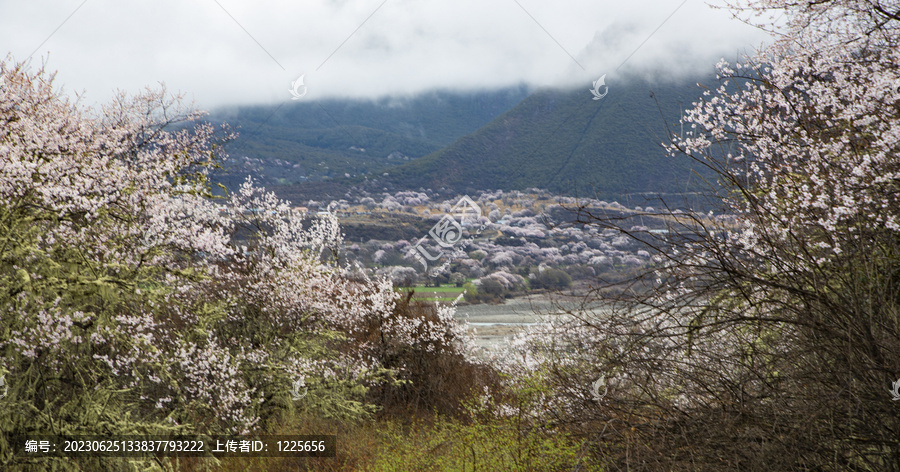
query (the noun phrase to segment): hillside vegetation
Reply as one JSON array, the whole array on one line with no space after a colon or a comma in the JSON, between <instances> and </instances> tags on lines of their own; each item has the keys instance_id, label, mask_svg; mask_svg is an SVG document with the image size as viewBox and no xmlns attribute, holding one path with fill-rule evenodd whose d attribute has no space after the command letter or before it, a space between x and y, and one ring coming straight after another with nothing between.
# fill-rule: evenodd
<instances>
[{"instance_id":1,"label":"hillside vegetation","mask_svg":"<svg viewBox=\"0 0 900 472\"><path fill-rule=\"evenodd\" d=\"M692 170L701 172L702 166L693 166L690 160L670 157L661 146L671 132L680 132L680 105L695 102L701 91L693 80L674 84L651 84L638 80L631 81L607 79L609 94L596 102L586 88L574 90L539 90L476 132L459 139L449 146L410 163L388 170L390 176L378 178L378 183L387 183L402 188L446 188L458 193L473 193L478 189L524 190L533 187L568 193L577 188L604 198L612 198L633 192L680 193L696 189L690 185Z\"/></svg>"},{"instance_id":2,"label":"hillside vegetation","mask_svg":"<svg viewBox=\"0 0 900 472\"><path fill-rule=\"evenodd\" d=\"M218 175L234 189L249 173L261 179L263 183L282 184L359 176L405 163L438 150L460 137L473 132L522 100L528 93L524 86L490 91L466 92L435 91L411 97L394 97L368 101L350 100L294 101L272 106L249 106L215 111L209 118L213 122L229 122L241 135L229 148L233 160L224 164L228 172Z\"/></svg>"}]
</instances>

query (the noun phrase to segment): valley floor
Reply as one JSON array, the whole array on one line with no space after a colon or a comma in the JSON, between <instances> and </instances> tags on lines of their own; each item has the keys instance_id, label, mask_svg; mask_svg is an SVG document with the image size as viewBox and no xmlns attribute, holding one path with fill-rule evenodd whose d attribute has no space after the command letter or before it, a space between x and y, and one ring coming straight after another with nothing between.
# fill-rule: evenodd
<instances>
[{"instance_id":1,"label":"valley floor","mask_svg":"<svg viewBox=\"0 0 900 472\"><path fill-rule=\"evenodd\" d=\"M517 335L529 327L542 323L555 316L565 316L565 310L573 311L583 309L580 298L555 294L540 293L507 299L501 304L477 304L457 306L456 319L469 321L469 329L476 337L476 344L490 354L500 349Z\"/></svg>"}]
</instances>

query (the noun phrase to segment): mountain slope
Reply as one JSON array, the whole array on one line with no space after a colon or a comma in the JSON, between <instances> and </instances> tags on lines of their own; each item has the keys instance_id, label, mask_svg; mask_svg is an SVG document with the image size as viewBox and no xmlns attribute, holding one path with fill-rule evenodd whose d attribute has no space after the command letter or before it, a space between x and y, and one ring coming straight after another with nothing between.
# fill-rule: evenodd
<instances>
[{"instance_id":1,"label":"mountain slope","mask_svg":"<svg viewBox=\"0 0 900 472\"><path fill-rule=\"evenodd\" d=\"M686 158L670 158L659 145L667 137L666 122L672 132L679 132L680 104L688 105L699 97L701 90L694 81L664 85L608 81L609 93L601 100L593 100L588 88L577 90L540 90L478 131L459 139L449 146L415 161L387 170L389 176L378 178L383 183L402 188L421 188L444 189L456 192L469 192L475 189L523 189L535 187L565 192L588 187L604 196L635 192L673 193L684 192L691 175L691 165Z\"/></svg>"},{"instance_id":2,"label":"mountain slope","mask_svg":"<svg viewBox=\"0 0 900 472\"><path fill-rule=\"evenodd\" d=\"M409 97L394 97L371 101L351 100L328 100L315 102L289 101L280 105L232 108L214 111L209 118L213 122L226 122L239 129L240 137L227 148L233 158L228 171L219 177L223 180L241 180L249 173L267 183L292 183L364 174L410 161L436 151L462 136L475 131L518 103L528 95L528 90L522 86L488 91L460 93L436 91Z\"/></svg>"}]
</instances>

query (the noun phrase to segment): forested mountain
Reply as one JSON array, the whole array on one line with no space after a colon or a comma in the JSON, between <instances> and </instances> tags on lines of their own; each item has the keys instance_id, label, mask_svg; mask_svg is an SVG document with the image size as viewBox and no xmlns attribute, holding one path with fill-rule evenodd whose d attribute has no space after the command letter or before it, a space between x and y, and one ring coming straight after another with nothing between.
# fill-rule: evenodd
<instances>
[{"instance_id":1,"label":"forested mountain","mask_svg":"<svg viewBox=\"0 0 900 472\"><path fill-rule=\"evenodd\" d=\"M703 90L694 79L674 84L652 84L645 82L607 79L609 94L595 101L587 86L576 90L539 90L476 132L459 139L449 146L420 159L389 170L387 177L379 176L379 183L396 188L441 188L462 193L480 189L523 189L534 187L569 193L576 187L603 195L614 195L631 192L678 193L688 190L693 168L687 158L669 158L660 146L669 131L680 133L680 109L698 98Z\"/></svg>"},{"instance_id":2,"label":"forested mountain","mask_svg":"<svg viewBox=\"0 0 900 472\"><path fill-rule=\"evenodd\" d=\"M563 193L588 192L602 198L616 198L629 193L683 193L695 189L699 180L688 158L667 156L660 145L670 132L682 133L679 123L682 109L698 98L704 89L697 82L712 85L715 80L707 78L653 84L642 80L607 79L608 94L595 101L587 86L576 90L542 89L530 94L524 87L468 94L433 92L410 98L395 98L367 101L288 102L282 106L246 107L215 112L211 118L238 127L240 137L228 147L231 159L220 179L232 187L250 175L266 184L279 186L280 195L317 198L319 191L304 191L309 182L330 181L342 188L363 183L378 190L427 189L443 193L470 193L484 189L524 189L535 187Z\"/></svg>"},{"instance_id":3,"label":"forested mountain","mask_svg":"<svg viewBox=\"0 0 900 472\"><path fill-rule=\"evenodd\" d=\"M354 100L294 101L288 100L280 105L241 107L213 111L208 119L213 122L226 122L237 129L239 137L227 147L231 158L226 164L227 172L220 177L229 184L242 180L249 174L269 184L288 184L364 174L407 162L438 150L464 135L474 132L528 96L528 88L521 86L496 90L464 93L459 92L435 91L410 97L394 97L368 101Z\"/></svg>"}]
</instances>

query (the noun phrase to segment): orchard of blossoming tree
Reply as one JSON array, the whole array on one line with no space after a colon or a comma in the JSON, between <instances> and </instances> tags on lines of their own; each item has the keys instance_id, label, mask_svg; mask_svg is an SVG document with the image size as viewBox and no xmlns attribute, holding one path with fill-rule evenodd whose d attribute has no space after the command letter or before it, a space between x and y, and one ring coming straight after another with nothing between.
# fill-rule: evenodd
<instances>
[{"instance_id":1,"label":"orchard of blossoming tree","mask_svg":"<svg viewBox=\"0 0 900 472\"><path fill-rule=\"evenodd\" d=\"M215 193L212 172L226 156L224 145L235 137L228 127L216 128L163 88L118 98L98 111L71 102L53 85L53 74L9 59L0 62L0 380L0 463L3 468L30 470L204 470L219 463L160 458L134 462L100 457L73 459L23 456L12 448L17 437L32 434L96 434L339 433L339 457L322 461L230 462L232 470L569 470L900 471L900 287L900 3L875 0L750 0L729 6L734 13L773 32L773 44L734 63L718 63L719 82L685 112L684 129L664 143L673 160L689 160L709 182L706 211L664 200L633 209L614 203L565 197L547 205L545 193L474 192L484 231L454 251L447 278L497 300L532 289L551 290L592 282L582 307L563 303L553 316L522 333L488 362L475 356L472 338L453 318L455 307L426 304L394 290L419 278L415 263L404 258L415 240L343 242L342 230L332 212L310 217L248 179L235 192ZM361 195L359 211L423 213L426 229L455 203L434 201L422 191ZM307 390L299 401L289 393L298 380ZM347 265L348 256L371 267ZM350 209L342 199L329 209Z\"/></svg>"}]
</instances>

